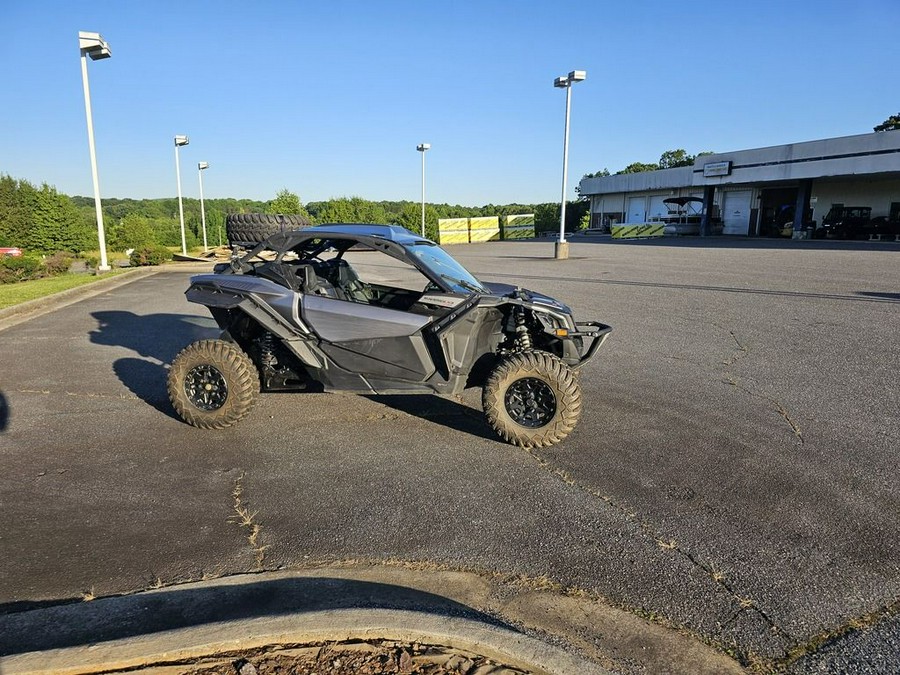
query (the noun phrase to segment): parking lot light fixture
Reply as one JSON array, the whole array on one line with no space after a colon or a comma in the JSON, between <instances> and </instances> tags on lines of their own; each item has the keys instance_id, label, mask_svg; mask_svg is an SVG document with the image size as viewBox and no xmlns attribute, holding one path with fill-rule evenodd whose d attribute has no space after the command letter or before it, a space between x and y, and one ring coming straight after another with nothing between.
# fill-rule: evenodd
<instances>
[{"instance_id":1,"label":"parking lot light fixture","mask_svg":"<svg viewBox=\"0 0 900 675\"><path fill-rule=\"evenodd\" d=\"M421 234L424 239L425 235L425 154L432 146L428 143L422 143L417 146L417 151L421 152L422 156L422 194L421 217Z\"/></svg>"},{"instance_id":2,"label":"parking lot light fixture","mask_svg":"<svg viewBox=\"0 0 900 675\"><path fill-rule=\"evenodd\" d=\"M91 165L100 254L99 272L110 271L107 256L106 245L96 157L90 96L87 66L87 59L88 55L93 60L99 60L112 57L109 45L99 33L79 31L79 41L84 97L86 114Z\"/></svg>"},{"instance_id":3,"label":"parking lot light fixture","mask_svg":"<svg viewBox=\"0 0 900 675\"><path fill-rule=\"evenodd\" d=\"M198 174L200 193L201 219L202 224L204 252L208 251L204 201L203 190L202 171L210 167L209 166L208 162L202 161L198 163Z\"/></svg>"},{"instance_id":4,"label":"parking lot light fixture","mask_svg":"<svg viewBox=\"0 0 900 675\"><path fill-rule=\"evenodd\" d=\"M565 240L565 218L569 136L569 129L571 98L571 87L573 83L582 81L586 79L586 70L573 70L566 76L560 76L554 79L554 87L566 89L566 101L562 182L560 229L559 239L556 245L555 255L556 259L568 259L568 246Z\"/></svg>"},{"instance_id":5,"label":"parking lot light fixture","mask_svg":"<svg viewBox=\"0 0 900 675\"><path fill-rule=\"evenodd\" d=\"M177 187L180 221L180 225L182 248L182 255L187 255L183 206L180 176L179 147L189 144L189 138L184 135L176 135L174 138Z\"/></svg>"}]
</instances>

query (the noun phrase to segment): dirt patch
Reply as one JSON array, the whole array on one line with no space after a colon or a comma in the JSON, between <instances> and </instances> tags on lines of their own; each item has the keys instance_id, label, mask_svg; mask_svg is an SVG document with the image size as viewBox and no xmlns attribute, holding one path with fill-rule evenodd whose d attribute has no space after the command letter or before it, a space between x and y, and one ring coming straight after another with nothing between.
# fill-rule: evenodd
<instances>
[{"instance_id":1,"label":"dirt patch","mask_svg":"<svg viewBox=\"0 0 900 675\"><path fill-rule=\"evenodd\" d=\"M226 660L218 659L214 663L196 664L184 671L185 675L436 675L525 675L530 672L501 664L482 656L461 650L434 645L388 641L329 643L293 648L272 648L240 654Z\"/></svg>"}]
</instances>

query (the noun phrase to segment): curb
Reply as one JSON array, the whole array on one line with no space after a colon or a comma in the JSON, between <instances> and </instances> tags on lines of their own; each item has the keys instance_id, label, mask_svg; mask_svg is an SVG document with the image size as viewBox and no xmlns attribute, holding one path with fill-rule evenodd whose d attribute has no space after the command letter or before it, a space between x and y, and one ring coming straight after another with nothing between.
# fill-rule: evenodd
<instances>
[{"instance_id":1,"label":"curb","mask_svg":"<svg viewBox=\"0 0 900 675\"><path fill-rule=\"evenodd\" d=\"M246 650L288 648L355 641L394 641L444 647L488 658L497 663L538 674L611 675L617 671L710 674L744 673L735 661L690 636L648 622L596 599L569 596L517 578L511 581L496 576L431 567L349 562L326 567L245 574L183 584L127 595L36 608L0 616L0 671L5 675L83 675L160 668L170 675L192 669L199 659L233 659Z\"/></svg>"},{"instance_id":2,"label":"curb","mask_svg":"<svg viewBox=\"0 0 900 675\"><path fill-rule=\"evenodd\" d=\"M42 608L0 617L0 658L2 675L83 675L161 667L192 667L199 659L222 658L248 650L351 641L382 640L434 645L475 654L534 674L613 675L612 671L518 629L473 607L485 581L470 574L374 568L366 569L324 568L302 572L278 572L242 575L185 584L130 595ZM436 594L434 587L449 587L446 593ZM460 598L460 589L473 597Z\"/></svg>"},{"instance_id":3,"label":"curb","mask_svg":"<svg viewBox=\"0 0 900 675\"><path fill-rule=\"evenodd\" d=\"M127 271L87 284L8 307L0 309L0 331L50 312L123 286L139 279L161 273L194 271L199 273L211 269L209 265L187 264L180 264L155 267L145 267Z\"/></svg>"},{"instance_id":4,"label":"curb","mask_svg":"<svg viewBox=\"0 0 900 675\"><path fill-rule=\"evenodd\" d=\"M435 645L476 654L500 663L539 675L567 674L578 675L614 675L610 671L535 638L508 629L461 617L449 617L411 611L375 609L348 609L288 615L283 617L227 622L92 645L23 654L0 659L3 675L84 675L158 667L183 665L188 669L196 660L274 646L282 647L373 639Z\"/></svg>"}]
</instances>

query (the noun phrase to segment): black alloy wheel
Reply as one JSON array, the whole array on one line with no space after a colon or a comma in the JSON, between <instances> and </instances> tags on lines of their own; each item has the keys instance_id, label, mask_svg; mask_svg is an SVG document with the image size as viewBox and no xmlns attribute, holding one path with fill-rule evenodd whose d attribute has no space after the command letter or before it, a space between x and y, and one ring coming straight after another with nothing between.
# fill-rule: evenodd
<instances>
[{"instance_id":1,"label":"black alloy wheel","mask_svg":"<svg viewBox=\"0 0 900 675\"><path fill-rule=\"evenodd\" d=\"M552 419L556 412L556 397L552 389L542 380L530 376L516 381L507 389L505 400L506 409L513 421L525 427L532 428L538 428L547 425Z\"/></svg>"},{"instance_id":2,"label":"black alloy wheel","mask_svg":"<svg viewBox=\"0 0 900 675\"><path fill-rule=\"evenodd\" d=\"M187 374L184 381L185 394L188 398L197 408L207 411L217 410L225 404L228 394L227 382L219 370L209 364L201 364L191 369Z\"/></svg>"}]
</instances>

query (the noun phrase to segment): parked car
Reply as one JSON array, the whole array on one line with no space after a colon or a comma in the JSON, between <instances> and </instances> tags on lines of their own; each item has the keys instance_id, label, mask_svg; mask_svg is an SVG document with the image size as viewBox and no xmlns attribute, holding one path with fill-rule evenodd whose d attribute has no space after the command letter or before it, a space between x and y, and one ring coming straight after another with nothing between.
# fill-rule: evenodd
<instances>
[{"instance_id":1,"label":"parked car","mask_svg":"<svg viewBox=\"0 0 900 675\"><path fill-rule=\"evenodd\" d=\"M214 273L192 277L186 299L207 306L223 332L220 339L198 341L185 348L174 360L168 378L168 392L174 408L185 421L197 427L218 429L234 425L250 411L260 390L318 390L381 394L458 393L469 387L482 387L482 405L490 426L507 442L524 447L541 447L560 442L572 431L581 413L582 397L577 371L594 356L612 328L597 321L577 322L568 306L543 294L510 285L480 281L437 244L396 225L321 225L275 234L248 252L236 253L231 262L217 265ZM348 257L364 270L362 278Z\"/></svg>"},{"instance_id":2,"label":"parked car","mask_svg":"<svg viewBox=\"0 0 900 675\"><path fill-rule=\"evenodd\" d=\"M823 219L821 227L816 230L816 236L844 239L870 235L874 233L871 218L871 207L863 206L843 206L839 207L832 207Z\"/></svg>"},{"instance_id":3,"label":"parked car","mask_svg":"<svg viewBox=\"0 0 900 675\"><path fill-rule=\"evenodd\" d=\"M900 220L891 220L889 216L881 216L872 219L871 224L872 233L881 236L889 236L900 237Z\"/></svg>"},{"instance_id":4,"label":"parked car","mask_svg":"<svg viewBox=\"0 0 900 675\"><path fill-rule=\"evenodd\" d=\"M0 247L0 257L20 257L24 254L21 249L17 247Z\"/></svg>"}]
</instances>

